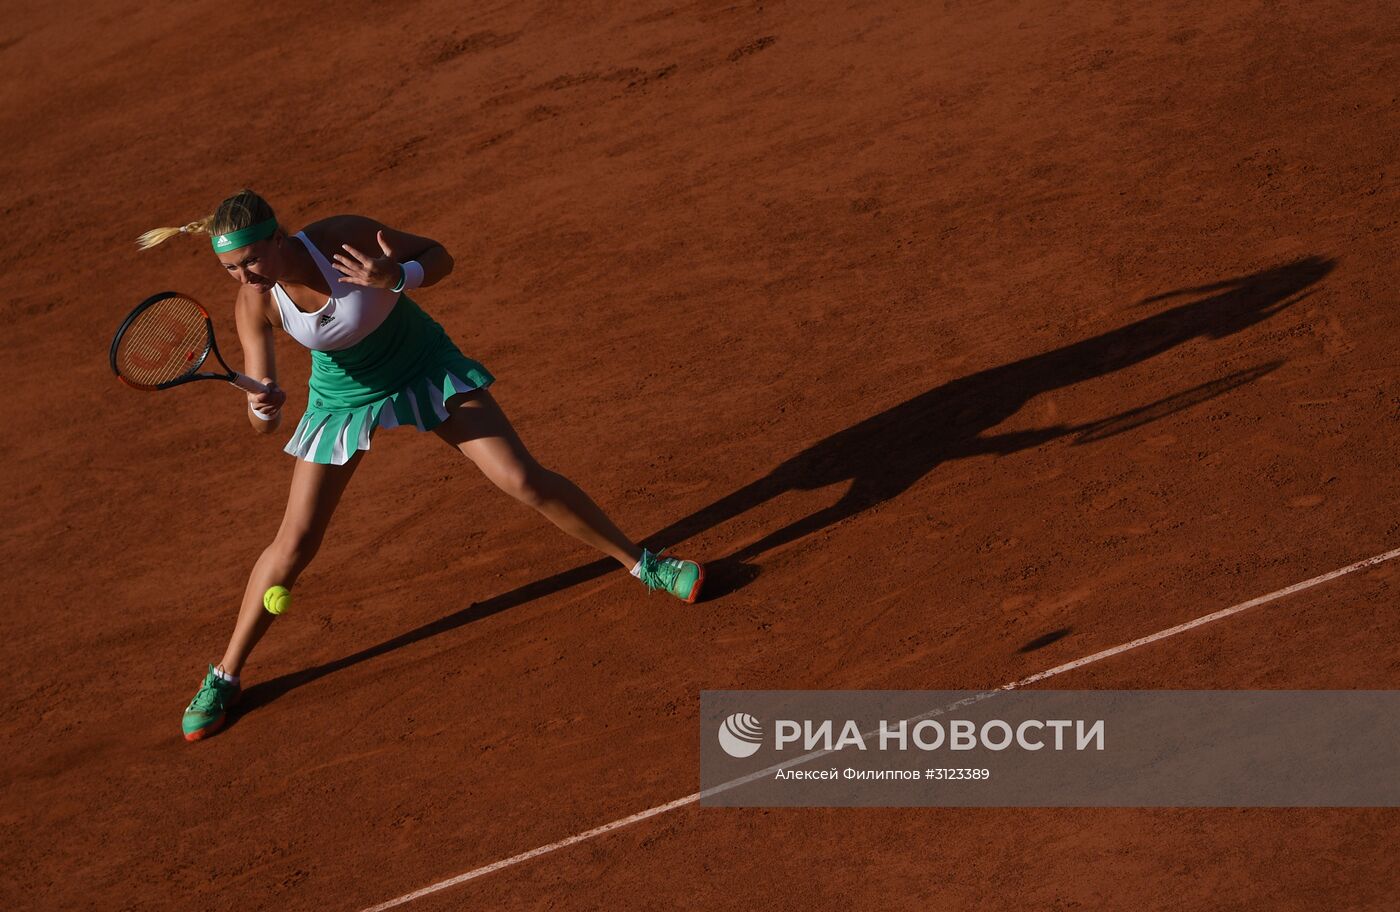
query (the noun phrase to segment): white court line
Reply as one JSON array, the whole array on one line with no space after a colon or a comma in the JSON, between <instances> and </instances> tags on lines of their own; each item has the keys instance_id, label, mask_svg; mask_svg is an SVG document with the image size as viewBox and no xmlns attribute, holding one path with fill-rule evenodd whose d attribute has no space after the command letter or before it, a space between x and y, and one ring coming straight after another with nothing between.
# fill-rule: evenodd
<instances>
[{"instance_id":1,"label":"white court line","mask_svg":"<svg viewBox=\"0 0 1400 912\"><path fill-rule=\"evenodd\" d=\"M1208 624L1330 581L1345 575L1400 557L1400 547L1184 623L1043 671L915 718L920 720L938 715L952 708L986 699L1000 693L1021 688ZM832 749L812 752L757 772L631 815L566 838L469 871L369 908L363 912L380 912L543 855L605 834L658 815L698 802L701 798L731 789L784 768L801 764L835 751Z\"/></svg>"}]
</instances>

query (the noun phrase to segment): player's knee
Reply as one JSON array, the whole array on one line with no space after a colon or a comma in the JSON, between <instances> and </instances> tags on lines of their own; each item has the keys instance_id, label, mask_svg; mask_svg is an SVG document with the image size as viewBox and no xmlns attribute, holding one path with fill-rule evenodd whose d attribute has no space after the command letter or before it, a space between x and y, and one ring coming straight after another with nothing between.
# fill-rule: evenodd
<instances>
[{"instance_id":1,"label":"player's knee","mask_svg":"<svg viewBox=\"0 0 1400 912\"><path fill-rule=\"evenodd\" d=\"M280 532L269 549L278 565L288 573L294 574L305 568L315 555L320 545L320 536L310 529L284 529Z\"/></svg>"},{"instance_id":2,"label":"player's knee","mask_svg":"<svg viewBox=\"0 0 1400 912\"><path fill-rule=\"evenodd\" d=\"M504 491L524 504L537 508L543 504L547 498L548 484L548 471L534 462L520 462L505 468L499 473L496 482Z\"/></svg>"}]
</instances>

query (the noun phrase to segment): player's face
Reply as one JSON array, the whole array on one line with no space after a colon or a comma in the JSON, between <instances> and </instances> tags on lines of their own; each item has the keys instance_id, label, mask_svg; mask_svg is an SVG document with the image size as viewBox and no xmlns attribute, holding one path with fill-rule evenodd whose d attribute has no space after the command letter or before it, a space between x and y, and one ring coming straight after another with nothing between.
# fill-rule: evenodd
<instances>
[{"instance_id":1,"label":"player's face","mask_svg":"<svg viewBox=\"0 0 1400 912\"><path fill-rule=\"evenodd\" d=\"M279 230L274 236L238 249L217 255L223 268L236 280L267 293L284 273L285 235Z\"/></svg>"}]
</instances>

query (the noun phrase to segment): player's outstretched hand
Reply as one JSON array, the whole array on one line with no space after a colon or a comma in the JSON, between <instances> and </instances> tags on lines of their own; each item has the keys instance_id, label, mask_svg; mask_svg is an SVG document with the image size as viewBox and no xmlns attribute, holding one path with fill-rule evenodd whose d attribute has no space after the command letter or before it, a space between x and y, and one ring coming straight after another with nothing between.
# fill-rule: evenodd
<instances>
[{"instance_id":1,"label":"player's outstretched hand","mask_svg":"<svg viewBox=\"0 0 1400 912\"><path fill-rule=\"evenodd\" d=\"M344 277L341 281L346 283L389 290L395 286L403 275L402 268L392 252L383 232L379 231L376 236L383 255L375 257L362 252L348 244L341 245L348 254L334 254L334 266Z\"/></svg>"}]
</instances>

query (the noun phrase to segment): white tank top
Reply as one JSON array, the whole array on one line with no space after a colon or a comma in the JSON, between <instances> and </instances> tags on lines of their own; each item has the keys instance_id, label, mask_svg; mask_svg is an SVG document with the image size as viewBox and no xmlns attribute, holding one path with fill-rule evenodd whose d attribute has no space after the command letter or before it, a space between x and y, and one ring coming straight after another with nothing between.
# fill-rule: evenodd
<instances>
[{"instance_id":1,"label":"white tank top","mask_svg":"<svg viewBox=\"0 0 1400 912\"><path fill-rule=\"evenodd\" d=\"M330 297L321 309L309 314L298 309L280 285L274 285L273 292L284 330L307 348L320 351L336 351L349 348L361 341L381 325L393 309L400 296L398 292L340 282L342 276L307 237L304 231L295 235L310 253L330 287Z\"/></svg>"}]
</instances>

